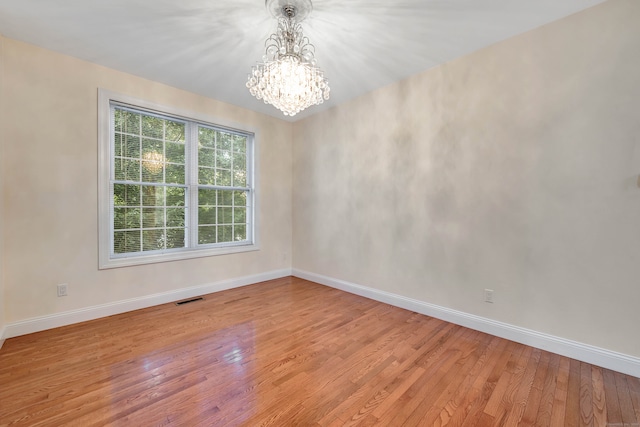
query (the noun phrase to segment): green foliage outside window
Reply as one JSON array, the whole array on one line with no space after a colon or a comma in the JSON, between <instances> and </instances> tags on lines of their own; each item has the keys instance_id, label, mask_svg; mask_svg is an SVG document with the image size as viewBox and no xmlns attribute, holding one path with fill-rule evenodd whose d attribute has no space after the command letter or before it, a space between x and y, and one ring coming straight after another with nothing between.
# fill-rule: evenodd
<instances>
[{"instance_id":1,"label":"green foliage outside window","mask_svg":"<svg viewBox=\"0 0 640 427\"><path fill-rule=\"evenodd\" d=\"M246 241L248 221L247 154L247 137L197 124L197 185L190 188L187 175L187 122L117 107L114 109L113 194L113 253L122 254L182 248L187 247L189 214L188 209L189 191L197 191L197 244L202 245Z\"/></svg>"}]
</instances>

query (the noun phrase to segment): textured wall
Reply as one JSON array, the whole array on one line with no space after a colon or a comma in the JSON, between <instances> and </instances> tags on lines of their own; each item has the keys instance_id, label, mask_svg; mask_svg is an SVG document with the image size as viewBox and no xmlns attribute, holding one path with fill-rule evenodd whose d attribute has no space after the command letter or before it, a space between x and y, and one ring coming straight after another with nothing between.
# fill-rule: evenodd
<instances>
[{"instance_id":1,"label":"textured wall","mask_svg":"<svg viewBox=\"0 0 640 427\"><path fill-rule=\"evenodd\" d=\"M7 323L49 314L287 268L291 266L291 127L289 123L176 89L5 38L1 61L5 72L2 89L4 166L2 192L5 203L1 216L4 225L5 299ZM97 91L99 87L116 92L247 126L256 131L259 210L256 215L260 225L261 251L98 271L97 211ZM57 283L69 283L69 296L57 299L55 287Z\"/></svg>"},{"instance_id":2,"label":"textured wall","mask_svg":"<svg viewBox=\"0 0 640 427\"><path fill-rule=\"evenodd\" d=\"M3 171L5 167L4 141L6 141L4 127L4 117L6 113L5 104L2 100L6 98L4 91L4 61L0 61L0 347L3 341L5 322L5 292L4 267L5 263L4 256L4 241L3 237L5 224L4 219L4 204L3 181ZM4 39L0 34L0 58L3 58L4 46Z\"/></svg>"},{"instance_id":3,"label":"textured wall","mask_svg":"<svg viewBox=\"0 0 640 427\"><path fill-rule=\"evenodd\" d=\"M640 1L614 0L490 47L379 90L294 125L294 222L293 267L635 356L640 356L640 341L637 336L640 265L640 65ZM483 303L483 288L495 289L495 304Z\"/></svg>"}]
</instances>

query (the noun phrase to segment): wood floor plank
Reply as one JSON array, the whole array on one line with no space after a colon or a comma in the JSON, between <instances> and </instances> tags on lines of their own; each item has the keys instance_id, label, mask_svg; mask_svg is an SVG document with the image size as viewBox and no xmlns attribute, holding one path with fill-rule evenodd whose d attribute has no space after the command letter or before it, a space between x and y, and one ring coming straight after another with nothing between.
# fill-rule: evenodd
<instances>
[{"instance_id":1,"label":"wood floor plank","mask_svg":"<svg viewBox=\"0 0 640 427\"><path fill-rule=\"evenodd\" d=\"M637 426L640 419L640 379L546 352L293 277L288 277L204 296L205 300L180 306L167 304L6 340L0 352L0 426L245 426L443 426L528 425L547 426L584 425Z\"/></svg>"},{"instance_id":2,"label":"wood floor plank","mask_svg":"<svg viewBox=\"0 0 640 427\"><path fill-rule=\"evenodd\" d=\"M528 357L526 353L530 353L533 349L520 345L513 352L506 366L505 372L500 377L491 396L484 409L484 413L494 418L501 412L501 408L506 397L508 398L509 386L517 372L516 368L521 358L522 352L525 351L523 358Z\"/></svg>"},{"instance_id":3,"label":"wood floor plank","mask_svg":"<svg viewBox=\"0 0 640 427\"><path fill-rule=\"evenodd\" d=\"M431 347L433 354L430 358L420 357L416 362L417 366L421 366L425 369L425 373L404 392L390 408L379 420L382 425L405 425L406 421L421 403L425 396L429 391L431 386L436 387L442 378L443 374L451 368L456 361L452 344L459 338L469 331L463 328L455 327L452 334L446 334L447 341L439 341L438 347Z\"/></svg>"},{"instance_id":4,"label":"wood floor plank","mask_svg":"<svg viewBox=\"0 0 640 427\"><path fill-rule=\"evenodd\" d=\"M555 392L558 382L559 365L561 358L559 355L553 354L549 354L549 363L541 395L541 399L535 423L536 427L550 426L553 413L553 408L555 401Z\"/></svg>"},{"instance_id":5,"label":"wood floor plank","mask_svg":"<svg viewBox=\"0 0 640 427\"><path fill-rule=\"evenodd\" d=\"M595 426L599 426L606 425L607 421L607 417L605 396L604 379L601 367L591 366L592 374L592 384L593 424Z\"/></svg>"},{"instance_id":6,"label":"wood floor plank","mask_svg":"<svg viewBox=\"0 0 640 427\"><path fill-rule=\"evenodd\" d=\"M565 403L565 413L564 424L568 427L578 426L580 423L580 362L572 359L569 362L569 373L567 383L567 391Z\"/></svg>"},{"instance_id":7,"label":"wood floor plank","mask_svg":"<svg viewBox=\"0 0 640 427\"><path fill-rule=\"evenodd\" d=\"M513 357L514 351L520 351L523 347L513 342L507 342L505 348L497 354L499 354L488 377L484 378L479 376L474 383L471 390L473 398L468 408L466 415L463 419L458 420L463 422L459 425L466 427L473 427L481 424L480 421L485 413L483 412L489 400L494 394L497 384L505 373L508 362Z\"/></svg>"},{"instance_id":8,"label":"wood floor plank","mask_svg":"<svg viewBox=\"0 0 640 427\"><path fill-rule=\"evenodd\" d=\"M418 408L412 413L406 423L407 426L437 425L442 424L439 419L446 407L454 407L455 403L451 401L455 399L455 394L458 389L470 387L470 379L475 377L470 374L474 369L479 370L482 365L482 357L488 344L485 340L477 340L477 343L471 346L468 353L460 353L454 366L445 373L437 384L426 394Z\"/></svg>"},{"instance_id":9,"label":"wood floor plank","mask_svg":"<svg viewBox=\"0 0 640 427\"><path fill-rule=\"evenodd\" d=\"M542 351L538 349L533 349L528 358L527 364L518 382L514 384L515 388L513 401L508 409L505 419L505 425L522 425L522 419L524 416L526 408L530 398L531 391L533 387L534 381L540 360Z\"/></svg>"},{"instance_id":10,"label":"wood floor plank","mask_svg":"<svg viewBox=\"0 0 640 427\"><path fill-rule=\"evenodd\" d=\"M558 374L551 418L551 425L565 425L566 414L567 410L567 401L569 389L570 367L571 360L561 356L558 370Z\"/></svg>"},{"instance_id":11,"label":"wood floor plank","mask_svg":"<svg viewBox=\"0 0 640 427\"><path fill-rule=\"evenodd\" d=\"M594 404L593 402L594 396L592 372L592 366L583 362L580 365L580 397L579 401L580 411L580 425L589 427L594 426L594 412L593 414Z\"/></svg>"},{"instance_id":12,"label":"wood floor plank","mask_svg":"<svg viewBox=\"0 0 640 427\"><path fill-rule=\"evenodd\" d=\"M636 378L628 376L626 376L628 387L629 385L629 390L636 417L640 425L640 378Z\"/></svg>"},{"instance_id":13,"label":"wood floor plank","mask_svg":"<svg viewBox=\"0 0 640 427\"><path fill-rule=\"evenodd\" d=\"M444 328L438 328L436 334L432 336L430 340L424 341L423 345L418 348L411 357L396 365L397 366L396 375L384 378L384 382L375 381L374 387L386 387L388 384L397 383L403 372L407 372L411 367L416 365L416 361L422 358L423 354L442 347L448 340L444 338L454 336L453 332L463 333L462 328L459 328L454 325L449 325L443 324ZM370 396L365 396L366 389L362 389L349 395L343 402L338 404L334 410L328 414L333 416L339 413L340 419L347 419L349 411L357 410ZM414 388L417 385L411 384L410 389ZM393 404L398 404L399 400Z\"/></svg>"},{"instance_id":14,"label":"wood floor plank","mask_svg":"<svg viewBox=\"0 0 640 427\"><path fill-rule=\"evenodd\" d=\"M542 399L544 385L549 366L550 354L546 352L540 352L539 360L536 369L535 376L532 381L530 393L525 402L526 403L526 407L520 422L520 425L525 426L533 426L535 423Z\"/></svg>"},{"instance_id":15,"label":"wood floor plank","mask_svg":"<svg viewBox=\"0 0 640 427\"><path fill-rule=\"evenodd\" d=\"M614 374L616 387L621 413L623 423L629 425L637 424L640 422L636 417L631 398L629 387L627 383L627 379L625 375L615 372Z\"/></svg>"},{"instance_id":16,"label":"wood floor plank","mask_svg":"<svg viewBox=\"0 0 640 427\"><path fill-rule=\"evenodd\" d=\"M501 359L496 357L492 357L492 355L501 354L506 355L511 354L506 349L514 343L498 338L494 338L487 349L488 353L484 359L481 370L468 378L469 388L460 387L460 395L455 400L454 406L457 405L447 422L444 422L445 416L440 417L443 421L443 425L457 426L463 424L466 419L473 419L468 416L470 412L483 410L486 401L482 396L489 394L491 381L490 376L499 369ZM506 365L506 356L503 361ZM487 393L483 393L486 389Z\"/></svg>"},{"instance_id":17,"label":"wood floor plank","mask_svg":"<svg viewBox=\"0 0 640 427\"><path fill-rule=\"evenodd\" d=\"M434 416L432 421L430 420L434 426L456 425L455 417L458 412L460 419L464 418L463 412L468 404L465 400L470 394L469 392L475 380L481 376L488 375L489 370L487 364L492 360L490 357L496 350L499 341L504 341L487 335L480 335L478 351L480 352L478 357L468 373L464 374L464 378L460 384L453 383L449 386L455 389L447 401L443 404L435 407L433 413ZM440 409L439 413L436 412Z\"/></svg>"},{"instance_id":18,"label":"wood floor plank","mask_svg":"<svg viewBox=\"0 0 640 427\"><path fill-rule=\"evenodd\" d=\"M618 396L617 387L615 379L615 374L613 371L603 370L604 385L607 417L607 421L612 424L623 425L623 421L622 417L621 408Z\"/></svg>"},{"instance_id":19,"label":"wood floor plank","mask_svg":"<svg viewBox=\"0 0 640 427\"><path fill-rule=\"evenodd\" d=\"M480 356L480 348L476 345L469 348L469 353L456 350L446 352L444 357L447 362L440 365L438 369L433 371L431 375L431 386L422 391L422 397L418 404L415 408L403 422L403 425L409 427L419 425L428 425L433 423L433 420L444 407L455 389L461 384L464 379L465 372L469 370L475 364L475 360ZM468 340L470 334L466 334L461 339Z\"/></svg>"}]
</instances>

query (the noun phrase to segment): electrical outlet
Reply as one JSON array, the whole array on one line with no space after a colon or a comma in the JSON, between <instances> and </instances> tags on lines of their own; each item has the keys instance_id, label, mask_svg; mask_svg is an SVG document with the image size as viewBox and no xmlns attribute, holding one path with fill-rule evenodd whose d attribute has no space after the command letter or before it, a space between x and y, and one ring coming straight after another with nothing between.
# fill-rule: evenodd
<instances>
[{"instance_id":1,"label":"electrical outlet","mask_svg":"<svg viewBox=\"0 0 640 427\"><path fill-rule=\"evenodd\" d=\"M60 297L67 296L67 290L68 285L66 283L64 284L58 284L57 287L57 296Z\"/></svg>"},{"instance_id":2,"label":"electrical outlet","mask_svg":"<svg viewBox=\"0 0 640 427\"><path fill-rule=\"evenodd\" d=\"M489 289L485 289L484 292L484 301L488 303L493 303L494 301L493 290Z\"/></svg>"}]
</instances>

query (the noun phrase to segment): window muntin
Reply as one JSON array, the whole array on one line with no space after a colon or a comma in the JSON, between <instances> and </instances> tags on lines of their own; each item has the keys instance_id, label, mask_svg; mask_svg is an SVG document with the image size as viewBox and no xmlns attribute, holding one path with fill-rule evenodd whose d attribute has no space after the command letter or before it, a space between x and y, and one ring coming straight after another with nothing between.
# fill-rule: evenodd
<instances>
[{"instance_id":1,"label":"window muntin","mask_svg":"<svg viewBox=\"0 0 640 427\"><path fill-rule=\"evenodd\" d=\"M122 101L101 96L102 102L108 109L109 144L108 159L108 216L101 207L101 224L107 217L109 232L106 239L106 225L101 225L100 268L237 252L257 249L255 242L253 171L253 134L211 124L206 121L190 119L180 114L172 114ZM103 177L106 162L103 158L100 163ZM106 148L101 148L101 158L107 154ZM108 116L104 113L100 115L103 121ZM108 238L108 248L104 241Z\"/></svg>"}]
</instances>

